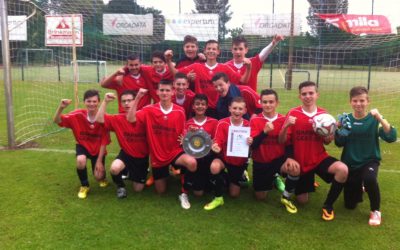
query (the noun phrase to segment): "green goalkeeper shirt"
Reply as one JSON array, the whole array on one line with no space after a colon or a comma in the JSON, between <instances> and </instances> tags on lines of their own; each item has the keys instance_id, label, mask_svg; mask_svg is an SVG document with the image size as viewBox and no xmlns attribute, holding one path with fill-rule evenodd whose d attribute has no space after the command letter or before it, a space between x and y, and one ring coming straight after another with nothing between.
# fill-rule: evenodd
<instances>
[{"instance_id":1,"label":"green goalkeeper shirt","mask_svg":"<svg viewBox=\"0 0 400 250\"><path fill-rule=\"evenodd\" d=\"M384 133L383 127L379 127L379 122L369 113L367 116L361 119L355 119L352 114L348 115L352 126L350 135L346 136L341 136L337 133L335 133L335 144L339 147L344 147L342 152L341 159L348 167L350 171L354 170L373 160L381 161L381 157L379 143L379 137L388 142L393 142L397 140L396 129L392 127L389 133Z\"/></svg>"}]
</instances>

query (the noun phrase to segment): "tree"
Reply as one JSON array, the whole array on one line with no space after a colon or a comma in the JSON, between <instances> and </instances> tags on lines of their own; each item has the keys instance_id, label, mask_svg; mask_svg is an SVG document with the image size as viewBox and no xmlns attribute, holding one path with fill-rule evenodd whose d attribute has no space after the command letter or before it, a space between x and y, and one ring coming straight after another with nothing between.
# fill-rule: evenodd
<instances>
[{"instance_id":1,"label":"tree","mask_svg":"<svg viewBox=\"0 0 400 250\"><path fill-rule=\"evenodd\" d=\"M322 42L328 42L332 37L336 40L341 37L348 37L348 34L331 25L327 25L324 21L315 15L316 13L333 14L347 14L348 10L348 0L308 0L310 5L309 10L309 16L307 16L308 23L311 28L310 34L315 37L319 37Z\"/></svg>"},{"instance_id":2,"label":"tree","mask_svg":"<svg viewBox=\"0 0 400 250\"><path fill-rule=\"evenodd\" d=\"M229 29L228 32L229 32L231 37L233 38L234 37L240 36L242 34L243 30L243 28L241 27L235 27L237 28Z\"/></svg>"},{"instance_id":3,"label":"tree","mask_svg":"<svg viewBox=\"0 0 400 250\"><path fill-rule=\"evenodd\" d=\"M218 38L220 41L225 39L226 34L230 31L226 29L226 23L230 21L232 18L233 12L229 10L231 6L229 3L229 0L194 0L196 11L191 11L194 13L209 13L218 14L219 18L218 31Z\"/></svg>"}]
</instances>

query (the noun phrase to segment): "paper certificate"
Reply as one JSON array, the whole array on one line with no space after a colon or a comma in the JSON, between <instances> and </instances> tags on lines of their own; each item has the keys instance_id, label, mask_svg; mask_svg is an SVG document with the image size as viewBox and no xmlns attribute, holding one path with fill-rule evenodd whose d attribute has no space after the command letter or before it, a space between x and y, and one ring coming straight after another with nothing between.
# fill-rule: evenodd
<instances>
[{"instance_id":1,"label":"paper certificate","mask_svg":"<svg viewBox=\"0 0 400 250\"><path fill-rule=\"evenodd\" d=\"M247 138L250 137L250 127L229 126L228 136L227 149L227 156L242 157L246 157L246 159L249 155L249 146L247 143Z\"/></svg>"}]
</instances>

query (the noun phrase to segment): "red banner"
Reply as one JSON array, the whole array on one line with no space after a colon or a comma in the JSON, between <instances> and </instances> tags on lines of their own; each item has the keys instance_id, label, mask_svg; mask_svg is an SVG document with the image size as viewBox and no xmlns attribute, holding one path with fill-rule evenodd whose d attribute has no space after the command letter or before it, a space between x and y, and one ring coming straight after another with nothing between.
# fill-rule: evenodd
<instances>
[{"instance_id":1,"label":"red banner","mask_svg":"<svg viewBox=\"0 0 400 250\"><path fill-rule=\"evenodd\" d=\"M386 17L382 15L361 15L347 14L349 15L343 14L316 14L316 15L330 24L333 25L342 30L356 35L365 34L391 34L391 27L390 23Z\"/></svg>"}]
</instances>

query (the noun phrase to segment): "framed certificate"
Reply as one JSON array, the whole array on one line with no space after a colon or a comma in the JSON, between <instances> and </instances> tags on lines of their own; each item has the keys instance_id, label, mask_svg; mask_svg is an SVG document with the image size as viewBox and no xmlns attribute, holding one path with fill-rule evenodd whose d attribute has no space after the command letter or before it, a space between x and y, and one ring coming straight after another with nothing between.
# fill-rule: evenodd
<instances>
[{"instance_id":1,"label":"framed certificate","mask_svg":"<svg viewBox=\"0 0 400 250\"><path fill-rule=\"evenodd\" d=\"M250 127L229 126L228 136L227 149L227 156L242 157L246 157L246 159L249 155L249 146L247 143L247 138L250 137Z\"/></svg>"}]
</instances>

